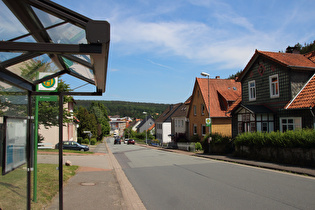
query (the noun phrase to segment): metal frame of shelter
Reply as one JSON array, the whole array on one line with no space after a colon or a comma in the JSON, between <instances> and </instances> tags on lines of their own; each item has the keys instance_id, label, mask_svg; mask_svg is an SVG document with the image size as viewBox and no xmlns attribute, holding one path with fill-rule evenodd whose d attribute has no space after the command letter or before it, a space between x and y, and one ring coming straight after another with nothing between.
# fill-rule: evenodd
<instances>
[{"instance_id":1,"label":"metal frame of shelter","mask_svg":"<svg viewBox=\"0 0 315 210\"><path fill-rule=\"evenodd\" d=\"M28 117L27 148L27 209L31 209L31 161L32 157L31 150L31 139L32 107L31 98L35 95L59 95L59 145L62 145L63 128L63 99L64 95L75 95L86 96L101 95L105 92L110 36L110 24L106 21L99 21L93 20L48 0L0 0L0 13L2 10L12 16L5 17L8 23L13 22L9 19L15 19L24 30L17 30L12 33L1 33L0 38L0 71L0 80L12 85L28 91ZM95 92L36 92L36 85L53 78L66 74L96 86ZM42 78L32 78L25 75L21 70L21 63L31 64L35 59L44 61L49 64L44 68L37 69L40 72L50 72L49 76ZM59 209L63 209L63 161L62 157L63 149L59 146Z\"/></svg>"}]
</instances>

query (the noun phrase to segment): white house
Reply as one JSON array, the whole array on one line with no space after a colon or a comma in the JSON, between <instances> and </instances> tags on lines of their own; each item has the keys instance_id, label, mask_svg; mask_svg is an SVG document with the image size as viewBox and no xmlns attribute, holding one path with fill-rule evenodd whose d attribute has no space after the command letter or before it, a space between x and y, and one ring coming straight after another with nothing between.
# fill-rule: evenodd
<instances>
[{"instance_id":1,"label":"white house","mask_svg":"<svg viewBox=\"0 0 315 210\"><path fill-rule=\"evenodd\" d=\"M171 139L172 133L171 122L171 118L174 112L180 107L181 103L179 103L177 104L171 105L162 113L158 119L156 119L155 123L156 139L160 141L162 143L168 143L172 141L172 137Z\"/></svg>"}]
</instances>

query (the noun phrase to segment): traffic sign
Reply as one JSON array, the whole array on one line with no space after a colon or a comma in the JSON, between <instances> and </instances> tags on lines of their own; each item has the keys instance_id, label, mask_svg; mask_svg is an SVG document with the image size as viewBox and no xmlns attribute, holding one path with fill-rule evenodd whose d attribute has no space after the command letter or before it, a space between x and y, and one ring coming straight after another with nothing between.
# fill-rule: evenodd
<instances>
[{"instance_id":1,"label":"traffic sign","mask_svg":"<svg viewBox=\"0 0 315 210\"><path fill-rule=\"evenodd\" d=\"M212 121L211 118L206 118L206 125L207 127L211 126Z\"/></svg>"},{"instance_id":2,"label":"traffic sign","mask_svg":"<svg viewBox=\"0 0 315 210\"><path fill-rule=\"evenodd\" d=\"M57 91L58 81L58 77L56 77L47 80L37 85L37 90L40 92L55 92ZM58 100L58 96L52 96L42 95L44 96L39 96L38 99L40 101L56 101ZM51 73L41 72L40 72L38 76L39 80L40 79L47 76L51 75Z\"/></svg>"}]
</instances>

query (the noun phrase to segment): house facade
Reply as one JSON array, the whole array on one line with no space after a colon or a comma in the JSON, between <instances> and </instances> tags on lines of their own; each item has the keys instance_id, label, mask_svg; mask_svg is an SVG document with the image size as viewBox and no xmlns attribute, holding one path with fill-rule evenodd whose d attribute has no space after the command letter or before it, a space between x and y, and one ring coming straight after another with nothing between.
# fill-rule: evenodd
<instances>
[{"instance_id":1,"label":"house facade","mask_svg":"<svg viewBox=\"0 0 315 210\"><path fill-rule=\"evenodd\" d=\"M183 141L187 141L189 138L189 121L187 117L187 113L188 113L191 96L186 102L181 104L179 107L174 113L171 118L171 129L172 137L174 142Z\"/></svg>"},{"instance_id":2,"label":"house facade","mask_svg":"<svg viewBox=\"0 0 315 210\"><path fill-rule=\"evenodd\" d=\"M297 108L291 103L301 94L301 92L310 81L315 71L315 64L312 60L314 53L310 53L306 55L288 53L257 51L255 53L245 68L239 76L238 80L242 85L242 99L232 111L233 137L243 132L253 132L258 131L265 132L293 130L307 127L314 128L313 105L307 107L304 105Z\"/></svg>"},{"instance_id":3,"label":"house facade","mask_svg":"<svg viewBox=\"0 0 315 210\"><path fill-rule=\"evenodd\" d=\"M195 83L191 100L188 112L189 126L189 133L190 137L194 135L198 135L202 139L209 131L209 127L206 127L206 118L209 118L209 109L210 111L211 124L210 133L218 133L227 136L231 136L232 132L231 123L232 125L231 116L226 112L241 95L241 84L233 79L220 79L220 76L215 79L197 78ZM210 106L208 105L210 100Z\"/></svg>"},{"instance_id":4,"label":"house facade","mask_svg":"<svg viewBox=\"0 0 315 210\"><path fill-rule=\"evenodd\" d=\"M150 116L146 116L146 118L140 122L140 123L137 127L137 132L140 133L141 133L151 128L151 131L153 129L150 127L153 127L151 126L155 124L154 119Z\"/></svg>"},{"instance_id":5,"label":"house facade","mask_svg":"<svg viewBox=\"0 0 315 210\"><path fill-rule=\"evenodd\" d=\"M73 100L69 102L65 104L64 103L64 107L70 114L71 112L71 117L69 118L69 122L65 123L64 122L63 131L63 141L77 141L77 130L79 123L79 121L73 114L74 103ZM41 142L45 144L47 143L51 144L51 145L53 149L58 142L59 140L59 127L57 126L45 127L44 125L40 124L39 125L39 129L38 133L41 134L43 138L45 139Z\"/></svg>"},{"instance_id":6,"label":"house facade","mask_svg":"<svg viewBox=\"0 0 315 210\"><path fill-rule=\"evenodd\" d=\"M156 139L160 141L160 143L168 143L172 141L171 135L172 136L171 118L175 111L180 107L181 103L178 104L170 105L160 116L159 118L155 120L155 125Z\"/></svg>"}]
</instances>

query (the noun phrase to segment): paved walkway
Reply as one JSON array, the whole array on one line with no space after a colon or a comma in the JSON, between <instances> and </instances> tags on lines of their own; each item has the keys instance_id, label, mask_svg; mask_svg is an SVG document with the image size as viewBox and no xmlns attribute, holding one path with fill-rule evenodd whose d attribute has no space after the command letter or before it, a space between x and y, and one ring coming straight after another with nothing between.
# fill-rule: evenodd
<instances>
[{"instance_id":1,"label":"paved walkway","mask_svg":"<svg viewBox=\"0 0 315 210\"><path fill-rule=\"evenodd\" d=\"M119 165L117 161L105 143L101 143L96 146L91 146L90 149L95 154L79 155L72 154L70 155L64 155L63 160L64 164L67 160L71 161L72 165L78 165L79 168L75 176L72 177L65 185L63 191L63 209L67 210L104 209L118 210L123 209L145 209L145 207ZM58 155L52 155L48 154L42 155L39 154L38 159L38 163L58 163ZM45 209L54 210L59 209L59 197L57 193L50 206Z\"/></svg>"}]
</instances>

